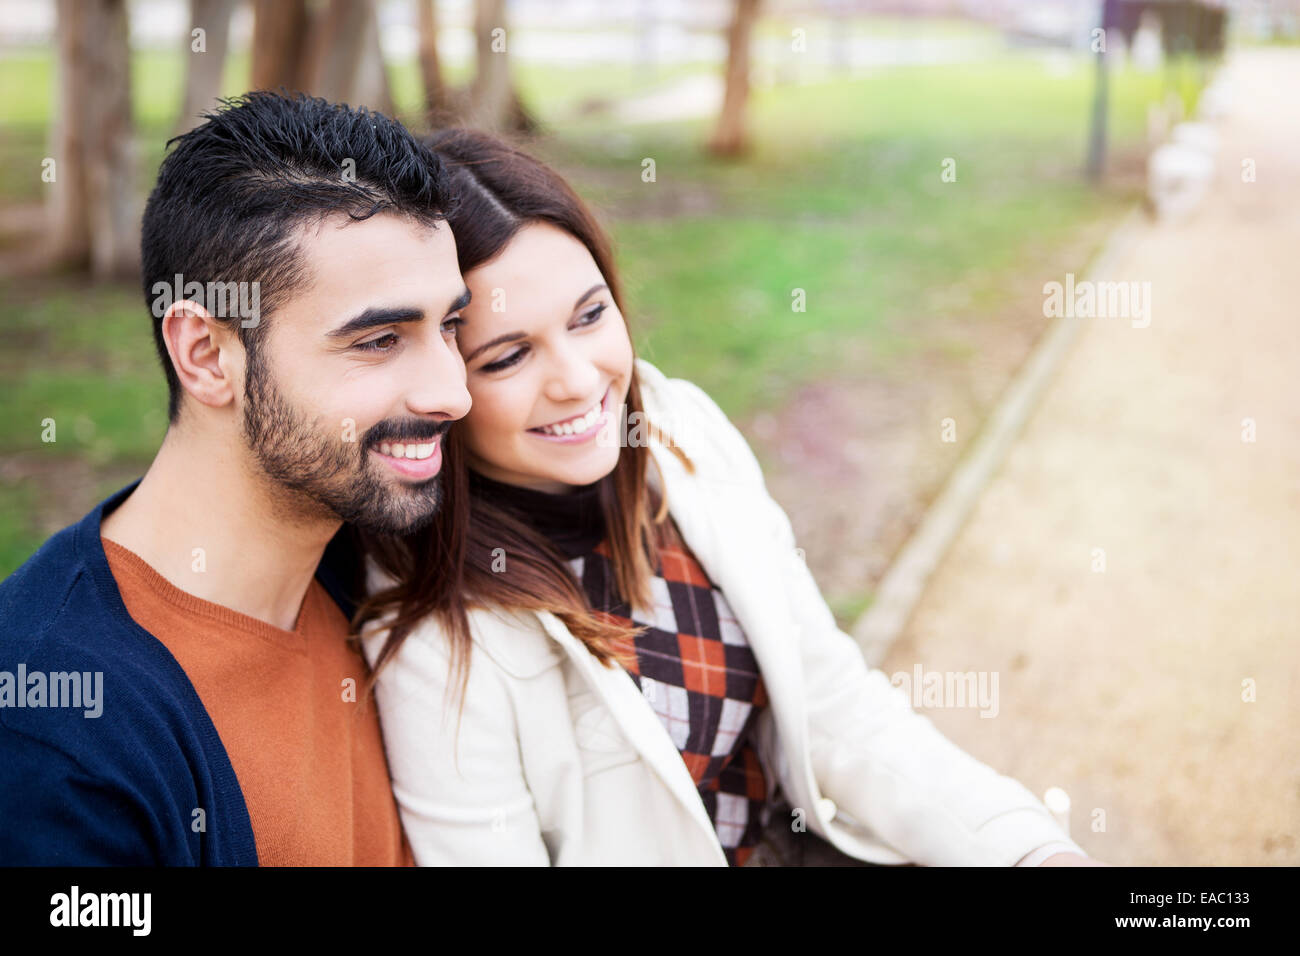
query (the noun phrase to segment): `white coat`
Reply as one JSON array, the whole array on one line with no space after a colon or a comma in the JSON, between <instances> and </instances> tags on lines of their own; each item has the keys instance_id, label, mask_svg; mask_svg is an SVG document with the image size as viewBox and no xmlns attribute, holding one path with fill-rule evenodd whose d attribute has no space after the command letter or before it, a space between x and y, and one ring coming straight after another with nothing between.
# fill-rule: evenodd
<instances>
[{"instance_id":1,"label":"white coat","mask_svg":"<svg viewBox=\"0 0 1300 956\"><path fill-rule=\"evenodd\" d=\"M651 443L673 518L689 548L730 605L759 663L770 703L757 720L756 746L767 777L769 801L777 786L810 829L849 855L871 862L946 865L1011 865L1041 846L1062 841L1081 854L1030 790L966 754L910 707L906 693L865 663L854 641L839 629L798 552L788 518L766 491L759 464L741 434L701 389L640 361L638 371L648 418L663 425L697 466L694 475L660 445ZM476 864L597 865L726 865L724 854L687 767L653 709L623 668L605 669L557 618L547 613L471 611L473 646L456 762L453 758L456 709L443 707L450 694L448 642L436 620L424 620L378 677L377 697L394 791L417 864ZM372 663L385 635L381 626L368 629L362 645ZM386 579L371 565L370 587Z\"/></svg>"}]
</instances>

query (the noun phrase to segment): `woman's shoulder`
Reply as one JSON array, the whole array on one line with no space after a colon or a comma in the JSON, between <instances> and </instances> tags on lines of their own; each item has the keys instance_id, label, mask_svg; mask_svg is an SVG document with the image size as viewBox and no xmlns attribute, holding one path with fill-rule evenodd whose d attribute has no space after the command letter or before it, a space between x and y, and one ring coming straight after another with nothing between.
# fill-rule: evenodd
<instances>
[{"instance_id":1,"label":"woman's shoulder","mask_svg":"<svg viewBox=\"0 0 1300 956\"><path fill-rule=\"evenodd\" d=\"M747 440L713 399L699 386L685 379L670 378L649 362L638 358L637 369L646 416L651 424L661 431L695 463L697 477L712 476L731 483L748 480L762 482L761 468Z\"/></svg>"},{"instance_id":2,"label":"woman's shoulder","mask_svg":"<svg viewBox=\"0 0 1300 956\"><path fill-rule=\"evenodd\" d=\"M682 378L670 378L648 360L637 358L636 363L637 375L647 413L660 415L691 411L704 414L713 419L727 418L720 408L704 390L694 383Z\"/></svg>"}]
</instances>

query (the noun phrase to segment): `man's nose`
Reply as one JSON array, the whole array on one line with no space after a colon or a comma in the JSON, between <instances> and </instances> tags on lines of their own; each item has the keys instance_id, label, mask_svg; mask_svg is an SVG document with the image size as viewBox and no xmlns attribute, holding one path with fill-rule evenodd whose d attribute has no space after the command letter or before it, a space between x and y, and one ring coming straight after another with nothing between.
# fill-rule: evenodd
<instances>
[{"instance_id":1,"label":"man's nose","mask_svg":"<svg viewBox=\"0 0 1300 956\"><path fill-rule=\"evenodd\" d=\"M406 371L409 383L406 394L406 405L414 414L435 416L443 420L457 420L464 417L470 409L471 399L466 386L466 372L463 360L454 343L448 343L439 338Z\"/></svg>"}]
</instances>

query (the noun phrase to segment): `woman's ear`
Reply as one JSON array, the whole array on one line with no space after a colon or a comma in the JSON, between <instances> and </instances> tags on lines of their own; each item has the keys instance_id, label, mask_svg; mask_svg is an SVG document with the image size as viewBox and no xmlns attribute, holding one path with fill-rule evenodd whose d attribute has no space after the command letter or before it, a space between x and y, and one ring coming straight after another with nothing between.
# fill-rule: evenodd
<instances>
[{"instance_id":1,"label":"woman's ear","mask_svg":"<svg viewBox=\"0 0 1300 956\"><path fill-rule=\"evenodd\" d=\"M178 379L185 391L202 404L215 408L223 407L235 400L237 393L231 360L237 338L234 332L195 301L186 299L171 304L161 320L161 332ZM241 346L237 361L242 367L243 357Z\"/></svg>"}]
</instances>

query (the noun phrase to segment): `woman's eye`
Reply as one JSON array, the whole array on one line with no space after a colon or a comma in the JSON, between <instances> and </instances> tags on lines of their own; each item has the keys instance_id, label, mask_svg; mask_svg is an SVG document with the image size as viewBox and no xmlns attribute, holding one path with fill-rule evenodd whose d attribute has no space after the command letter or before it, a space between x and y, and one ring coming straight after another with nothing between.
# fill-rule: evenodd
<instances>
[{"instance_id":1,"label":"woman's eye","mask_svg":"<svg viewBox=\"0 0 1300 956\"><path fill-rule=\"evenodd\" d=\"M377 338L356 344L354 348L364 351L385 352L391 350L398 340L398 336L393 333L388 333Z\"/></svg>"},{"instance_id":2,"label":"woman's eye","mask_svg":"<svg viewBox=\"0 0 1300 956\"><path fill-rule=\"evenodd\" d=\"M576 325L580 327L592 324L598 320L603 312L607 308L607 304L601 303L582 315Z\"/></svg>"},{"instance_id":3,"label":"woman's eye","mask_svg":"<svg viewBox=\"0 0 1300 956\"><path fill-rule=\"evenodd\" d=\"M524 356L527 352L527 347L522 347L494 362L481 366L480 370L487 372L494 372L506 369L518 363Z\"/></svg>"},{"instance_id":4,"label":"woman's eye","mask_svg":"<svg viewBox=\"0 0 1300 956\"><path fill-rule=\"evenodd\" d=\"M464 324L464 318L457 316L446 319L442 324L442 330L443 334L450 333L454 335L458 333L458 328Z\"/></svg>"}]
</instances>

